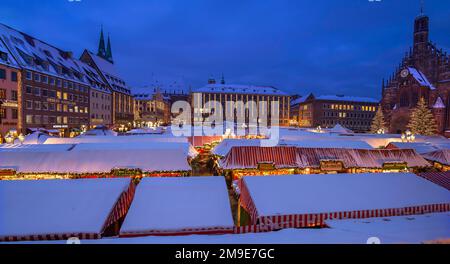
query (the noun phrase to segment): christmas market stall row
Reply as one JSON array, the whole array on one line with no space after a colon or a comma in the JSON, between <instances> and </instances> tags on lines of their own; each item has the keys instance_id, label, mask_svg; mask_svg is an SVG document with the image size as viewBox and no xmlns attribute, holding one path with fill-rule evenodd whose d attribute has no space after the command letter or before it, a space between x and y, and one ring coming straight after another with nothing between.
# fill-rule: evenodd
<instances>
[{"instance_id":1,"label":"christmas market stall row","mask_svg":"<svg viewBox=\"0 0 450 264\"><path fill-rule=\"evenodd\" d=\"M262 146L233 146L229 152L219 161L219 166L224 175L235 181L243 176L260 175L312 174L316 173L320 174L331 173L398 172L418 172L430 169L432 165L412 149L355 149L333 148L308 148L292 146L260 147Z\"/></svg>"},{"instance_id":2,"label":"christmas market stall row","mask_svg":"<svg viewBox=\"0 0 450 264\"><path fill-rule=\"evenodd\" d=\"M358 173L354 174L293 175L271 176L246 176L240 179L238 189L239 194L237 219L240 226L238 230L242 233L249 232L264 232L287 228L327 227L328 221L335 219L357 219L438 213L450 211L450 191L424 178L411 173Z\"/></svg>"},{"instance_id":3,"label":"christmas market stall row","mask_svg":"<svg viewBox=\"0 0 450 264\"><path fill-rule=\"evenodd\" d=\"M191 174L191 168L189 162L191 156L188 143L154 143L104 143L58 144L47 145L43 144L31 145L1 145L0 150L0 179L6 180L21 179L56 179L130 177L170 177L187 176Z\"/></svg>"}]
</instances>

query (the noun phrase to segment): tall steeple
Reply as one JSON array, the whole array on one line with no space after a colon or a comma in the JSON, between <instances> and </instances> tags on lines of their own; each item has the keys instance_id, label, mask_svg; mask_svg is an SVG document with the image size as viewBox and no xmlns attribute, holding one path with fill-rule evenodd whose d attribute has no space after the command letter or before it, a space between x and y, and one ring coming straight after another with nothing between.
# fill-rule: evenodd
<instances>
[{"instance_id":1,"label":"tall steeple","mask_svg":"<svg viewBox=\"0 0 450 264\"><path fill-rule=\"evenodd\" d=\"M98 51L97 55L103 58L106 58L105 44L103 30L103 26L102 24L101 30L99 44Z\"/></svg>"},{"instance_id":2,"label":"tall steeple","mask_svg":"<svg viewBox=\"0 0 450 264\"><path fill-rule=\"evenodd\" d=\"M421 0L420 5L420 11L419 15L415 18L414 25L414 45L413 52L416 54L421 51L427 50L426 49L427 45L429 41L429 17L424 14L424 2L425 1Z\"/></svg>"},{"instance_id":3,"label":"tall steeple","mask_svg":"<svg viewBox=\"0 0 450 264\"><path fill-rule=\"evenodd\" d=\"M107 48L106 51L106 59L112 63L113 63L112 49L111 48L110 35L108 34Z\"/></svg>"}]
</instances>

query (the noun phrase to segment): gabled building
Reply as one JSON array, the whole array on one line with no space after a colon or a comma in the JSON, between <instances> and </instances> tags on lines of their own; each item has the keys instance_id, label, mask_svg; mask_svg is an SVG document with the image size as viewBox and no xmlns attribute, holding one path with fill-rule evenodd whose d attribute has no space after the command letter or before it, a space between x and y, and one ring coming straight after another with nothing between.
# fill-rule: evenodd
<instances>
[{"instance_id":1,"label":"gabled building","mask_svg":"<svg viewBox=\"0 0 450 264\"><path fill-rule=\"evenodd\" d=\"M89 83L79 61L72 56L72 52L60 49L24 33L0 23L0 39L8 52L8 56L12 56L20 69L18 76L18 85L17 98L18 110L17 125L20 132L32 131L38 128L51 129L58 129L61 135L68 135L72 132L76 132L89 125Z\"/></svg>"},{"instance_id":2,"label":"gabled building","mask_svg":"<svg viewBox=\"0 0 450 264\"><path fill-rule=\"evenodd\" d=\"M2 137L9 132L17 131L19 124L19 114L18 99L19 95L18 94L20 82L20 69L18 64L11 54L2 40L0 38L0 143Z\"/></svg>"},{"instance_id":3,"label":"gabled building","mask_svg":"<svg viewBox=\"0 0 450 264\"><path fill-rule=\"evenodd\" d=\"M168 124L170 121L170 97L164 96L161 92L159 88L151 87L144 87L142 88L133 89L134 105L134 110L135 120L137 124L142 125L146 125L150 122L153 124Z\"/></svg>"},{"instance_id":4,"label":"gabled building","mask_svg":"<svg viewBox=\"0 0 450 264\"><path fill-rule=\"evenodd\" d=\"M429 40L429 17L424 14L422 9L419 15L415 18L413 36L413 47L406 52L400 63L387 81L383 80L382 85L382 99L381 103L385 118L388 123L391 132L396 133L405 131L408 123L411 110L417 105L419 99L423 97L432 111L438 126L438 133L450 136L450 56L435 44Z\"/></svg>"},{"instance_id":5,"label":"gabled building","mask_svg":"<svg viewBox=\"0 0 450 264\"><path fill-rule=\"evenodd\" d=\"M111 92L111 115L112 119L111 121L114 126L127 125L131 125L134 119L133 106L133 100L131 92L126 83L116 69L113 59L110 39L108 35L107 47L105 47L103 28L101 31L99 46L97 54L95 54L87 50L84 51L80 58L80 60L86 63L91 67L97 70L101 78Z\"/></svg>"}]
</instances>

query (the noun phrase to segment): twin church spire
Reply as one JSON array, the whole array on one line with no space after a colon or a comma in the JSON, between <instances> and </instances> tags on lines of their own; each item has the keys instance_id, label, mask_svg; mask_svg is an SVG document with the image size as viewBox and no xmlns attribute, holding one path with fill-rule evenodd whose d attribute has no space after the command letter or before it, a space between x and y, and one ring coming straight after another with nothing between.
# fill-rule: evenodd
<instances>
[{"instance_id":1,"label":"twin church spire","mask_svg":"<svg viewBox=\"0 0 450 264\"><path fill-rule=\"evenodd\" d=\"M111 43L109 34L108 33L108 38L106 47L105 48L105 43L103 30L103 26L102 26L100 34L100 38L98 50L97 55L107 60L112 63L113 63L113 58L112 54Z\"/></svg>"}]
</instances>

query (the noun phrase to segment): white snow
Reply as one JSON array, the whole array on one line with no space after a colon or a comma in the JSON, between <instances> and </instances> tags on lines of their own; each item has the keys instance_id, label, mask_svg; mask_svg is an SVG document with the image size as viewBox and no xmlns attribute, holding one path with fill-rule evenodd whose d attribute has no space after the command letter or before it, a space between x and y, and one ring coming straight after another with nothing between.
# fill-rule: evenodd
<instances>
[{"instance_id":1,"label":"white snow","mask_svg":"<svg viewBox=\"0 0 450 264\"><path fill-rule=\"evenodd\" d=\"M143 142L141 143L148 142L188 142L187 137L176 137L166 133L161 135L160 134L150 135L141 135L119 136L102 136L98 137L94 136L89 136L70 138L48 138L43 144L67 144L90 143L131 143L133 142L138 143Z\"/></svg>"},{"instance_id":2,"label":"white snow","mask_svg":"<svg viewBox=\"0 0 450 264\"><path fill-rule=\"evenodd\" d=\"M100 233L108 216L122 192L126 190L131 179L80 179L82 180L51 180L29 181L0 181L0 206L1 210L0 225L0 236L40 235L51 234L80 233Z\"/></svg>"},{"instance_id":3,"label":"white snow","mask_svg":"<svg viewBox=\"0 0 450 264\"><path fill-rule=\"evenodd\" d=\"M147 230L176 230L188 228L226 227L231 228L234 226L225 179L222 177L191 177L187 178L144 178L140 183L137 188L133 202L122 226L121 230L121 234L129 232L144 232Z\"/></svg>"},{"instance_id":4,"label":"white snow","mask_svg":"<svg viewBox=\"0 0 450 264\"><path fill-rule=\"evenodd\" d=\"M345 134L349 134L354 133L351 130L346 128L339 124L337 124L332 128L327 131L331 133Z\"/></svg>"},{"instance_id":5,"label":"white snow","mask_svg":"<svg viewBox=\"0 0 450 264\"><path fill-rule=\"evenodd\" d=\"M270 86L258 86L252 85L230 84L209 84L201 88L195 89L194 88L193 93L221 93L244 94L248 94L269 95L288 96L288 94L282 91L277 88Z\"/></svg>"},{"instance_id":6,"label":"white snow","mask_svg":"<svg viewBox=\"0 0 450 264\"><path fill-rule=\"evenodd\" d=\"M435 105L434 103L433 108L437 109L441 109L446 107L444 103L443 102L441 97L438 97L436 100Z\"/></svg>"},{"instance_id":7,"label":"white snow","mask_svg":"<svg viewBox=\"0 0 450 264\"><path fill-rule=\"evenodd\" d=\"M437 150L441 149L440 148L439 145L437 146L428 142L393 142L392 145L400 149L414 149L417 153L422 154Z\"/></svg>"},{"instance_id":8,"label":"white snow","mask_svg":"<svg viewBox=\"0 0 450 264\"><path fill-rule=\"evenodd\" d=\"M313 175L265 176L243 177L253 199L259 215L264 216L298 214L306 214L363 210L382 209L445 203L450 203L450 192L445 189L411 173L366 173L362 174L335 174Z\"/></svg>"},{"instance_id":9,"label":"white snow","mask_svg":"<svg viewBox=\"0 0 450 264\"><path fill-rule=\"evenodd\" d=\"M370 237L376 237L380 238L382 244L414 243L421 243L432 240L450 238L450 213L436 213L432 214L413 216L401 216L397 217L347 220L334 221L330 221L331 228L315 229L284 229L276 232L262 233L252 233L236 235L205 235L175 236L151 236L131 238L107 238L96 240L82 240L81 244L335 244L339 243L350 244L365 244ZM35 244L52 243L65 244L67 241L34 241L25 243Z\"/></svg>"},{"instance_id":10,"label":"white snow","mask_svg":"<svg viewBox=\"0 0 450 264\"><path fill-rule=\"evenodd\" d=\"M426 76L419 70L415 68L411 67L408 67L409 73L418 81L420 85L429 87L430 89L434 90L435 88L428 80Z\"/></svg>"},{"instance_id":11,"label":"white snow","mask_svg":"<svg viewBox=\"0 0 450 264\"><path fill-rule=\"evenodd\" d=\"M0 152L1 168L10 168L14 169L19 173L53 173L107 173L116 168L138 168L145 172L168 171L190 171L191 169L187 161L186 151L175 148L167 148L153 149L149 148L141 149L121 149L119 148L109 149L108 143L102 148L93 149L88 145L80 146L81 150L63 151L35 152L27 152L23 151L17 152Z\"/></svg>"}]
</instances>

